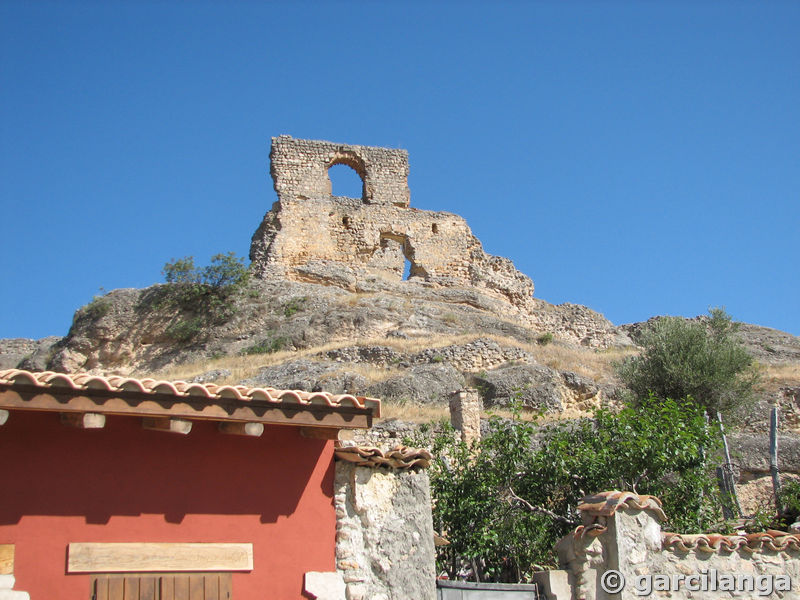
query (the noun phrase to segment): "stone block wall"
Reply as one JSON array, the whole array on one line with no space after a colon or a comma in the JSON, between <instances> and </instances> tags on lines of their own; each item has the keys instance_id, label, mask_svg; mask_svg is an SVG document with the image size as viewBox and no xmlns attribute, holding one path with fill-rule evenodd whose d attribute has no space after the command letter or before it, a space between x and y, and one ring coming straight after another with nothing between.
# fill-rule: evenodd
<instances>
[{"instance_id":1,"label":"stone block wall","mask_svg":"<svg viewBox=\"0 0 800 600\"><path fill-rule=\"evenodd\" d=\"M435 581L435 557L429 481L423 468L431 457L427 452L402 448L389 452L382 452L375 448L363 449L348 448L337 452L334 487L337 522L336 558L337 568L345 583L347 600L434 600L436 596Z\"/></svg>"},{"instance_id":2,"label":"stone block wall","mask_svg":"<svg viewBox=\"0 0 800 600\"><path fill-rule=\"evenodd\" d=\"M779 532L744 535L686 535L662 532L660 523L665 517L658 499L625 492L607 492L585 499L579 507L584 523L557 544L559 560L566 574L567 586L561 586L559 592L551 595L553 600L604 600L613 598L623 600L645 597L706 600L734 597L751 598L760 597L794 599L800 598L800 537ZM756 588L749 591L743 581L744 590L730 592L725 588L731 585L731 577L750 576ZM612 593L608 588L623 580L625 584L620 591ZM611 570L622 576L606 579ZM771 594L765 593L768 582L773 588ZM550 573L551 580L558 579L558 572ZM781 589L787 580L792 590Z\"/></svg>"},{"instance_id":3,"label":"stone block wall","mask_svg":"<svg viewBox=\"0 0 800 600\"><path fill-rule=\"evenodd\" d=\"M474 442L479 442L481 437L481 414L483 407L481 399L476 389L470 388L454 392L451 396L449 403L449 408L452 427L460 432L462 441L469 446Z\"/></svg>"},{"instance_id":4,"label":"stone block wall","mask_svg":"<svg viewBox=\"0 0 800 600\"><path fill-rule=\"evenodd\" d=\"M327 170L333 165L344 164L353 168L363 181L362 201L369 204L384 204L405 207L409 205L410 195L407 179L409 173L407 150L340 144L325 141L298 139L283 135L272 139L271 162L271 172L277 194L281 200L331 197L331 185Z\"/></svg>"}]
</instances>

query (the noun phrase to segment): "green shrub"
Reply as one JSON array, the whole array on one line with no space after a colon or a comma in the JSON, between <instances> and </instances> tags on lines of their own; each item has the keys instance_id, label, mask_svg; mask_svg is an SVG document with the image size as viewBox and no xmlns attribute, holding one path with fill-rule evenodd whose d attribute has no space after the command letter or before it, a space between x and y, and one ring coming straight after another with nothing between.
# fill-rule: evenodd
<instances>
[{"instance_id":1,"label":"green shrub","mask_svg":"<svg viewBox=\"0 0 800 600\"><path fill-rule=\"evenodd\" d=\"M800 481L793 479L784 479L780 488L780 503L783 508L779 524L784 530L794 523L800 520Z\"/></svg>"},{"instance_id":2,"label":"green shrub","mask_svg":"<svg viewBox=\"0 0 800 600\"><path fill-rule=\"evenodd\" d=\"M554 337L552 333L548 332L539 335L536 339L537 343L541 345L545 345L549 344L553 341Z\"/></svg>"},{"instance_id":3,"label":"green shrub","mask_svg":"<svg viewBox=\"0 0 800 600\"><path fill-rule=\"evenodd\" d=\"M101 296L94 296L92 301L81 309L81 316L85 316L91 320L96 321L109 313L112 307L112 304L110 300Z\"/></svg>"},{"instance_id":4,"label":"green shrub","mask_svg":"<svg viewBox=\"0 0 800 600\"><path fill-rule=\"evenodd\" d=\"M204 320L200 317L185 319L178 319L168 326L165 332L166 336L172 340L181 343L187 343L195 339L202 330L204 325Z\"/></svg>"},{"instance_id":5,"label":"green shrub","mask_svg":"<svg viewBox=\"0 0 800 600\"><path fill-rule=\"evenodd\" d=\"M284 337L277 337L275 338L266 339L241 351L241 354L245 355L266 354L277 352L286 348L289 344L289 340Z\"/></svg>"},{"instance_id":6,"label":"green shrub","mask_svg":"<svg viewBox=\"0 0 800 600\"><path fill-rule=\"evenodd\" d=\"M713 415L717 411L729 411L747 403L752 397L757 377L753 359L738 339L734 337L737 326L723 309L710 309L710 318L698 321L690 321L674 317L660 317L644 331L640 341L643 351L639 356L629 358L618 367L619 376L632 393L636 402L647 398L651 393L660 398L679 398L692 397Z\"/></svg>"},{"instance_id":7,"label":"green shrub","mask_svg":"<svg viewBox=\"0 0 800 600\"><path fill-rule=\"evenodd\" d=\"M614 489L657 495L663 502L669 522L666 526L685 532L706 530L721 519L719 497L707 458L716 447L700 407L692 401L677 401L648 398L637 406L622 409L618 414L602 408L591 418L542 427L520 419L490 418L489 433L473 448L467 447L447 424L432 440L433 462L429 471L434 501L434 525L451 543L437 549L437 567L455 578L466 562L484 581L528 581L531 572L544 565L556 565L552 550L554 543L581 522L575 508L584 495ZM539 444L531 443L536 432Z\"/></svg>"},{"instance_id":8,"label":"green shrub","mask_svg":"<svg viewBox=\"0 0 800 600\"><path fill-rule=\"evenodd\" d=\"M168 285L157 297L155 305L175 309L180 313L174 322L166 329L166 334L175 341L186 343L196 339L207 327L227 322L235 313L235 298L246 285L249 279L249 272L242 259L230 253L213 255L209 265L199 268L195 266L194 260L191 256L173 260L165 264L162 272Z\"/></svg>"},{"instance_id":9,"label":"green shrub","mask_svg":"<svg viewBox=\"0 0 800 600\"><path fill-rule=\"evenodd\" d=\"M283 310L284 316L288 318L292 316L301 310L302 310L307 299L306 297L300 297L298 298L294 298L285 304Z\"/></svg>"}]
</instances>

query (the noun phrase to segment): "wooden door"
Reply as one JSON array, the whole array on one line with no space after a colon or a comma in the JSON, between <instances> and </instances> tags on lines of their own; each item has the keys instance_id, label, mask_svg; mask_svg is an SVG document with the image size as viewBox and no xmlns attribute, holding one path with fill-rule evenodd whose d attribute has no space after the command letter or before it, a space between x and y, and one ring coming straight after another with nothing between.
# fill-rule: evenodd
<instances>
[{"instance_id":1,"label":"wooden door","mask_svg":"<svg viewBox=\"0 0 800 600\"><path fill-rule=\"evenodd\" d=\"M232 596L232 573L147 573L134 575L128 574L100 574L92 576L90 600L230 600Z\"/></svg>"}]
</instances>

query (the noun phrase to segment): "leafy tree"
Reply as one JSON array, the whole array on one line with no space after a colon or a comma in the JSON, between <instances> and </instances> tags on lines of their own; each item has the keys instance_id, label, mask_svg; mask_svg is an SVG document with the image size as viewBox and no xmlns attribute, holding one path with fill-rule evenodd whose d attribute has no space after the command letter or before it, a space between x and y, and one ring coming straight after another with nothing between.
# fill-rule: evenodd
<instances>
[{"instance_id":1,"label":"leafy tree","mask_svg":"<svg viewBox=\"0 0 800 600\"><path fill-rule=\"evenodd\" d=\"M690 321L675 317L662 317L654 321L643 333L640 341L643 351L639 356L629 358L618 367L618 374L638 402L652 394L660 398L693 398L712 414L718 411L729 411L751 400L757 376L753 358L734 335L738 327L724 309L712 308L708 319Z\"/></svg>"},{"instance_id":2,"label":"leafy tree","mask_svg":"<svg viewBox=\"0 0 800 600\"><path fill-rule=\"evenodd\" d=\"M249 273L242 258L236 257L234 252L214 254L211 259L210 264L202 268L195 267L194 258L190 256L178 259L166 263L162 271L167 283L182 285L190 285L217 291L228 290L242 286L247 282Z\"/></svg>"},{"instance_id":3,"label":"leafy tree","mask_svg":"<svg viewBox=\"0 0 800 600\"><path fill-rule=\"evenodd\" d=\"M249 281L249 271L241 258L236 257L234 252L216 254L212 257L209 265L199 268L195 266L194 258L190 256L168 262L164 266L162 272L168 285L162 291L157 300L157 305L165 306L177 309L178 313L166 331L175 341L184 343L194 340L208 326L222 323L230 319L235 311L235 296Z\"/></svg>"},{"instance_id":4,"label":"leafy tree","mask_svg":"<svg viewBox=\"0 0 800 600\"><path fill-rule=\"evenodd\" d=\"M434 462L429 470L434 500L434 523L451 543L438 549L438 567L454 578L466 570L482 581L524 581L540 565L555 565L552 546L580 522L575 508L584 495L614 489L657 495L664 503L670 527L686 532L706 530L721 518L718 491L705 459L717 445L706 423L702 408L692 401L662 400L652 397L633 407L627 407L616 413L606 409L597 410L593 418L540 427L517 418L508 421L492 417L488 434L471 449L461 442L447 425L433 440Z\"/></svg>"}]
</instances>

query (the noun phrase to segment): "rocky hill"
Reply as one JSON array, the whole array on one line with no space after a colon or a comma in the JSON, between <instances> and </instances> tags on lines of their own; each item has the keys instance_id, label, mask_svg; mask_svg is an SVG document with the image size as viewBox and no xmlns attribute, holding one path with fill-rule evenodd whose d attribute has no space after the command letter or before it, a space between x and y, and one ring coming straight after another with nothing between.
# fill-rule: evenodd
<instances>
[{"instance_id":1,"label":"rocky hill","mask_svg":"<svg viewBox=\"0 0 800 600\"><path fill-rule=\"evenodd\" d=\"M166 301L170 285L112 291L77 311L67 337L38 340L0 340L0 368L16 367L72 372L86 371L354 393L384 398L389 416L443 416L450 392L465 387L477 387L487 407L501 407L517 397L529 407L563 417L585 414L588 408L617 400L619 390L612 365L637 351L636 341L644 324L616 326L589 308L571 304L553 305L533 297L534 283L507 259L488 255L462 218L449 213L410 209L405 151L302 140L282 136L273 140L271 169L278 198L253 236L250 256L252 277L230 300L224 318L202 319L203 306L188 307ZM800 337L745 323L738 334L764 368L764 382L759 406L749 420L750 429L763 429L769 403L780 401L784 430L800 428L796 398L800 389ZM339 162L353 167L364 182L362 199L332 197L326 169Z\"/></svg>"}]
</instances>

